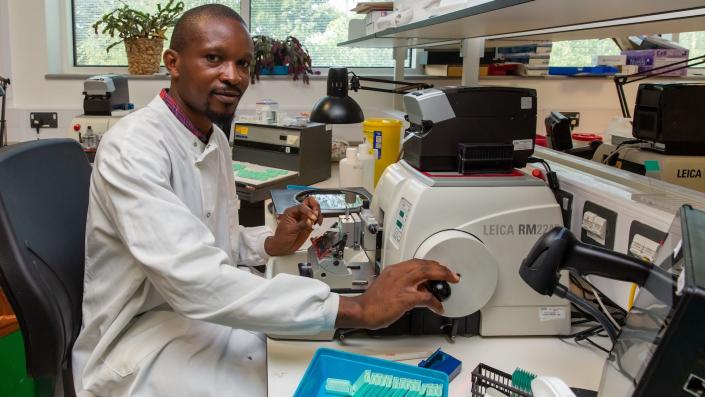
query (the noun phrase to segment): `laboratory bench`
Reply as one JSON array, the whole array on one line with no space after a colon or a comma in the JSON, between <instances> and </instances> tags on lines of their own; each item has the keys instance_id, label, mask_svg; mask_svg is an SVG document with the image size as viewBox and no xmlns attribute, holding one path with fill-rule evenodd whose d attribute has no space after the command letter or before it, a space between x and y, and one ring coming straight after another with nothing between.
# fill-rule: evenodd
<instances>
[{"instance_id":1,"label":"laboratory bench","mask_svg":"<svg viewBox=\"0 0 705 397\"><path fill-rule=\"evenodd\" d=\"M471 373L480 362L511 374L517 367L539 375L559 377L571 387L597 391L607 353L587 344L579 345L571 340L563 340L556 337L487 337L475 336L469 337L457 336L452 343L443 336L411 336L374 338L362 337L348 337L340 341L323 342L319 341L300 341L267 339L267 356L268 396L293 396L317 348L329 348L373 356L415 365L439 348L462 362L462 371L449 385L449 397L471 397ZM598 342L609 347L609 339L597 338Z\"/></svg>"},{"instance_id":2,"label":"laboratory bench","mask_svg":"<svg viewBox=\"0 0 705 397\"><path fill-rule=\"evenodd\" d=\"M540 375L559 377L571 387L592 390L598 389L606 353L588 344L577 344L572 340L563 340L556 337L505 337L457 336L452 342L444 336L415 336L369 337L357 334L340 340L328 341L302 341L267 338L267 354L268 396L289 396L293 395L317 349L328 348L384 358L409 364L415 365L439 348L463 362L460 374L450 384L449 397L470 397L471 373L480 362L510 374L518 367ZM332 163L331 178L313 186L322 188L338 188L338 163ZM266 213L266 223L274 230L275 222L272 214ZM595 338L603 347L610 348L610 343L607 338Z\"/></svg>"}]
</instances>

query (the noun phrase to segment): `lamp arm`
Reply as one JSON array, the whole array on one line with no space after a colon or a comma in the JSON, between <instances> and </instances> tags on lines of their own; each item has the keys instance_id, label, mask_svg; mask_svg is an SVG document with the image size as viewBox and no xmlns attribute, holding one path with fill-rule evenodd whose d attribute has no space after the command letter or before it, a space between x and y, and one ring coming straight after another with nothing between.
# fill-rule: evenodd
<instances>
[{"instance_id":1,"label":"lamp arm","mask_svg":"<svg viewBox=\"0 0 705 397\"><path fill-rule=\"evenodd\" d=\"M631 116L626 98L623 87L625 83L625 80L623 76L619 76L614 78L615 84L616 87L621 110L623 117L631 119Z\"/></svg>"},{"instance_id":2,"label":"lamp arm","mask_svg":"<svg viewBox=\"0 0 705 397\"><path fill-rule=\"evenodd\" d=\"M699 65L705 63L705 55L696 57L676 62L670 64L624 76L615 76L614 79L623 116L626 118L631 118L623 87L624 85L643 80L648 78L660 76L671 72L680 70Z\"/></svg>"},{"instance_id":3,"label":"lamp arm","mask_svg":"<svg viewBox=\"0 0 705 397\"><path fill-rule=\"evenodd\" d=\"M366 90L398 94L405 94L411 91L432 88L434 85L423 83L414 83L370 77L361 77L352 72L349 72L352 76L350 80L350 87L353 91ZM360 85L360 81L374 82L400 85L402 86L392 89L364 86Z\"/></svg>"}]
</instances>

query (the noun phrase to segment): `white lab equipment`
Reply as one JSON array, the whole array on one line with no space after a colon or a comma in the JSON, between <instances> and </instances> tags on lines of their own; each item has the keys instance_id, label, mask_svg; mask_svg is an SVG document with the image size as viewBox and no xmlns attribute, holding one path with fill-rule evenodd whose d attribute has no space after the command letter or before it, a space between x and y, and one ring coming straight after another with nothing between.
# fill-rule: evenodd
<instances>
[{"instance_id":1,"label":"white lab equipment","mask_svg":"<svg viewBox=\"0 0 705 397\"><path fill-rule=\"evenodd\" d=\"M574 397L576 396L567 384L562 380L560 378L548 376L540 376L531 381L531 386L532 392L534 397Z\"/></svg>"},{"instance_id":2,"label":"white lab equipment","mask_svg":"<svg viewBox=\"0 0 705 397\"><path fill-rule=\"evenodd\" d=\"M346 151L346 157L340 161L339 168L339 181L340 187L360 187L363 183L363 165L358 158L358 149L350 146Z\"/></svg>"},{"instance_id":3,"label":"white lab equipment","mask_svg":"<svg viewBox=\"0 0 705 397\"><path fill-rule=\"evenodd\" d=\"M436 260L461 275L461 283L451 286L451 297L443 303L446 317L459 317L469 315L477 310L481 311L479 331L480 335L548 335L567 334L570 330L570 306L566 300L538 295L523 282L518 273L519 266L539 236L562 223L560 210L552 193L542 180L518 172L509 176L465 176L445 173L420 172L403 160L388 167L379 182L371 206L374 216L382 225L383 235L381 267L415 257Z\"/></svg>"},{"instance_id":4,"label":"white lab equipment","mask_svg":"<svg viewBox=\"0 0 705 397\"><path fill-rule=\"evenodd\" d=\"M374 156L370 153L371 147L369 143L365 140L362 144L358 145L358 159L362 165L362 185L369 193L374 193L374 178L375 160Z\"/></svg>"},{"instance_id":5,"label":"white lab equipment","mask_svg":"<svg viewBox=\"0 0 705 397\"><path fill-rule=\"evenodd\" d=\"M256 102L256 117L258 122L268 124L276 124L278 119L278 111L279 107L277 102L271 99L262 99Z\"/></svg>"}]
</instances>

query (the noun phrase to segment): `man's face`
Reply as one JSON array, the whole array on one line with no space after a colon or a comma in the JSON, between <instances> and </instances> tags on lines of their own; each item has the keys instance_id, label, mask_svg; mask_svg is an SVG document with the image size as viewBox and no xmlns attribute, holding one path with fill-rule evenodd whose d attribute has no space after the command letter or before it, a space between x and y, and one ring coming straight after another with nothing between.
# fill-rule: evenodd
<instances>
[{"instance_id":1,"label":"man's face","mask_svg":"<svg viewBox=\"0 0 705 397\"><path fill-rule=\"evenodd\" d=\"M206 18L196 23L193 37L185 47L178 54L178 60L171 71L173 82L181 99L193 112L207 116L212 122L220 122L229 118L234 114L240 99L249 85L249 66L253 56L253 45L250 35L242 24L230 18Z\"/></svg>"}]
</instances>

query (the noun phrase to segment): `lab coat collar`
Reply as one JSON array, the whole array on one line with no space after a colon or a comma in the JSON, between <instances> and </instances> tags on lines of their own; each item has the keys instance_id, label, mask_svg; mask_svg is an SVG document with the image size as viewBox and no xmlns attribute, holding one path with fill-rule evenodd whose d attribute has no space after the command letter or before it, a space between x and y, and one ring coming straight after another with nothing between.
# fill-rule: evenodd
<instances>
[{"instance_id":1,"label":"lab coat collar","mask_svg":"<svg viewBox=\"0 0 705 397\"><path fill-rule=\"evenodd\" d=\"M161 112L167 115L167 117L171 124L171 128L181 143L185 145L195 156L195 164L201 163L213 153L217 151L220 144L218 134L223 134L221 129L213 123L213 130L206 145L201 141L187 128L183 124L173 113L164 102L158 94L148 106L157 108Z\"/></svg>"}]
</instances>

